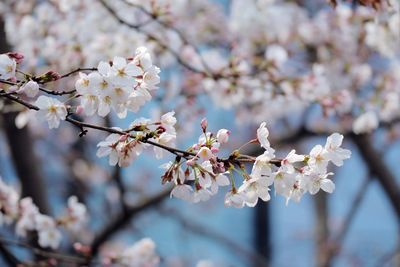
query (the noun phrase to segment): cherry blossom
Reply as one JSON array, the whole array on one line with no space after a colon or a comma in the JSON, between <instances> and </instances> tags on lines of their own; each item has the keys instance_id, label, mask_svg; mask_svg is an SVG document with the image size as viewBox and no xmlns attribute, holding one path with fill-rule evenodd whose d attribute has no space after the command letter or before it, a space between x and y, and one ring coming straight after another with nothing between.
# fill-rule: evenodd
<instances>
[{"instance_id":1,"label":"cherry blossom","mask_svg":"<svg viewBox=\"0 0 400 267\"><path fill-rule=\"evenodd\" d=\"M243 195L239 193L233 191L229 191L225 196L225 201L224 199L225 206L229 207L242 208L243 208L245 203L245 199Z\"/></svg>"},{"instance_id":2,"label":"cherry blossom","mask_svg":"<svg viewBox=\"0 0 400 267\"><path fill-rule=\"evenodd\" d=\"M379 123L376 113L372 111L370 111L361 115L354 121L353 125L353 129L354 133L358 134L371 132L373 130L377 128Z\"/></svg>"},{"instance_id":3,"label":"cherry blossom","mask_svg":"<svg viewBox=\"0 0 400 267\"><path fill-rule=\"evenodd\" d=\"M152 240L148 238L143 238L131 246L125 249L117 255L114 259L120 266L129 267L155 267L159 265L160 260L159 256L155 253L156 245Z\"/></svg>"},{"instance_id":4,"label":"cherry blossom","mask_svg":"<svg viewBox=\"0 0 400 267\"><path fill-rule=\"evenodd\" d=\"M62 240L62 234L59 228L62 224L68 228L73 224L76 231L82 227L83 218L86 217L86 207L77 201L76 197L70 197L68 205L69 207L69 219L63 218L59 219L55 219L47 215L41 214L37 206L33 202L31 198L27 197L20 199L19 194L11 187L7 185L0 179L0 193L1 197L0 204L2 211L0 214L1 222L4 223L10 224L15 222L15 231L18 236L23 237L27 237L28 232L36 231L37 233L39 246L43 248L49 248L56 249L59 247Z\"/></svg>"},{"instance_id":5,"label":"cherry blossom","mask_svg":"<svg viewBox=\"0 0 400 267\"><path fill-rule=\"evenodd\" d=\"M226 129L220 129L217 133L217 139L220 144L223 144L228 142L230 134L230 131Z\"/></svg>"},{"instance_id":6,"label":"cherry blossom","mask_svg":"<svg viewBox=\"0 0 400 267\"><path fill-rule=\"evenodd\" d=\"M54 128L58 128L60 124L60 120L65 120L67 115L67 110L65 105L58 100L57 99L41 95L36 101L35 104L40 109L37 113L37 117L41 120L43 121L47 121L48 125L50 129Z\"/></svg>"},{"instance_id":7,"label":"cherry blossom","mask_svg":"<svg viewBox=\"0 0 400 267\"><path fill-rule=\"evenodd\" d=\"M22 86L20 88L17 92L20 93L22 93L26 95L31 98L34 98L39 92L39 85L34 81L29 81Z\"/></svg>"},{"instance_id":8,"label":"cherry blossom","mask_svg":"<svg viewBox=\"0 0 400 267\"><path fill-rule=\"evenodd\" d=\"M5 80L16 77L15 76L16 66L17 65L16 61L5 54L1 54L0 57L0 78Z\"/></svg>"}]
</instances>

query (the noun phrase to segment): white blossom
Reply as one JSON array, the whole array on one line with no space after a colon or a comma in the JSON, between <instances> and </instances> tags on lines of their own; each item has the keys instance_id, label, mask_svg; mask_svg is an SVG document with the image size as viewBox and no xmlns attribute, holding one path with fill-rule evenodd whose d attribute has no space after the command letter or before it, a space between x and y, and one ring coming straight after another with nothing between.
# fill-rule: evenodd
<instances>
[{"instance_id":1,"label":"white blossom","mask_svg":"<svg viewBox=\"0 0 400 267\"><path fill-rule=\"evenodd\" d=\"M45 96L41 96L36 100L35 105L40 109L37 113L38 118L43 121L47 121L48 125L50 129L54 128L58 128L60 124L60 120L65 120L67 115L67 110L64 104L62 103L58 100L57 99Z\"/></svg>"},{"instance_id":2,"label":"white blossom","mask_svg":"<svg viewBox=\"0 0 400 267\"><path fill-rule=\"evenodd\" d=\"M17 92L20 93L22 93L26 95L31 98L35 97L39 92L39 86L37 82L33 81L29 81L23 85Z\"/></svg>"},{"instance_id":3,"label":"white blossom","mask_svg":"<svg viewBox=\"0 0 400 267\"><path fill-rule=\"evenodd\" d=\"M353 123L353 129L354 133L358 134L371 132L377 128L378 128L379 123L378 118L375 112L371 111L369 111L359 116Z\"/></svg>"},{"instance_id":4,"label":"white blossom","mask_svg":"<svg viewBox=\"0 0 400 267\"><path fill-rule=\"evenodd\" d=\"M17 65L15 60L11 58L6 54L0 54L0 79L4 79L5 80L15 77L16 65Z\"/></svg>"}]
</instances>

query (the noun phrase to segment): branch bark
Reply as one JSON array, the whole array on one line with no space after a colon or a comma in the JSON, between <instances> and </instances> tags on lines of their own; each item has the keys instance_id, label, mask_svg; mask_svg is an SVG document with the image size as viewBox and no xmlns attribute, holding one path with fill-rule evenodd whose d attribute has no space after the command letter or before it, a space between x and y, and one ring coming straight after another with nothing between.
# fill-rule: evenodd
<instances>
[{"instance_id":1,"label":"branch bark","mask_svg":"<svg viewBox=\"0 0 400 267\"><path fill-rule=\"evenodd\" d=\"M38 167L39 165L34 151L32 138L28 128L18 129L15 125L15 119L18 113L12 112L8 113L2 113L3 124L3 128L6 134L16 172L22 184L22 196L30 196L36 204L42 213L48 214L50 209L48 205L45 188L46 188ZM9 52L10 48L6 40L6 37L4 29L4 21L0 16L0 53Z\"/></svg>"},{"instance_id":2,"label":"branch bark","mask_svg":"<svg viewBox=\"0 0 400 267\"><path fill-rule=\"evenodd\" d=\"M147 200L145 200L140 204L134 207L131 207L126 210L126 212L123 212L110 223L97 235L92 243L92 255L96 256L102 244L106 242L109 238L119 231L120 231L137 215L148 208L156 206L160 204L170 193L171 189L169 188L164 190Z\"/></svg>"},{"instance_id":3,"label":"branch bark","mask_svg":"<svg viewBox=\"0 0 400 267\"><path fill-rule=\"evenodd\" d=\"M315 195L314 204L315 204L316 220L316 230L315 228L317 250L316 255L316 266L321 267L327 267L331 266L330 261L328 245L329 232L328 223L328 211L327 194L324 192L320 192Z\"/></svg>"},{"instance_id":4,"label":"branch bark","mask_svg":"<svg viewBox=\"0 0 400 267\"><path fill-rule=\"evenodd\" d=\"M256 252L260 255L266 260L262 261L254 261L254 267L265 267L270 266L271 258L271 244L270 239L271 235L270 230L271 226L270 225L270 206L269 202L259 201L257 205L254 209L254 243Z\"/></svg>"},{"instance_id":5,"label":"branch bark","mask_svg":"<svg viewBox=\"0 0 400 267\"><path fill-rule=\"evenodd\" d=\"M381 157L379 152L374 148L372 140L370 135L357 135L351 134L350 136L357 147L369 170L371 174L375 176L377 180L386 194L391 204L398 222L400 226L400 189L395 177L389 169L384 161Z\"/></svg>"}]
</instances>

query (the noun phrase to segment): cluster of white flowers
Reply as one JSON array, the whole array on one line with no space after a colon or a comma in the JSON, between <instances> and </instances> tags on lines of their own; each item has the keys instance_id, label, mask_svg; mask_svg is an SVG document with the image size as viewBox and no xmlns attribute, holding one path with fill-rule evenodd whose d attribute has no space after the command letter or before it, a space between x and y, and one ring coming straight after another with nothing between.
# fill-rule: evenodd
<instances>
[{"instance_id":1,"label":"cluster of white flowers","mask_svg":"<svg viewBox=\"0 0 400 267\"><path fill-rule=\"evenodd\" d=\"M0 54L0 79L7 80L14 82L16 79L17 64L21 63L24 57L21 53L8 53L6 54ZM6 89L8 93L12 93L23 94L30 98L34 98L39 92L39 86L37 82L30 80L22 83L14 86L10 86L7 88L3 88L3 90Z\"/></svg>"},{"instance_id":2,"label":"cluster of white flowers","mask_svg":"<svg viewBox=\"0 0 400 267\"><path fill-rule=\"evenodd\" d=\"M351 129L345 119L351 115L354 119L354 133L370 132L378 127L381 120L387 122L400 117L400 106L398 102L400 91L393 88L400 88L399 67L400 63L398 42L400 35L398 28L400 14L398 2L394 1L390 13L385 10L375 11L370 8L360 6L354 9L349 5L339 5L334 9L320 9L311 17L306 7L283 1L254 1L249 3L238 0L232 2L227 22L236 39L230 58L239 59L240 64L231 64L221 51L209 49L203 56L210 68L222 76L218 79L208 78L199 81L216 105L226 108L235 108L239 122L247 122L249 118L258 123L265 120L273 122L296 112L303 112L315 103L319 103L323 110L323 114L342 124L343 128ZM363 114L365 110L375 113L374 119L371 115L365 117L371 122L367 124L356 122L357 118ZM330 119L319 123L329 129ZM282 104L288 108L282 109ZM239 75L235 75L239 68Z\"/></svg>"},{"instance_id":3,"label":"cluster of white flowers","mask_svg":"<svg viewBox=\"0 0 400 267\"><path fill-rule=\"evenodd\" d=\"M137 119L133 122L131 124L128 131L123 135L116 133L111 134L103 141L98 144L97 156L102 157L109 156L109 164L113 166L117 164L122 167L125 167L131 164L133 160L137 158L147 146L143 139L159 144L161 146L173 146L176 138L176 132L174 126L177 121L174 115L175 113L172 111L161 116L160 121L152 122L148 119L142 118ZM163 157L163 147L154 146L155 157L159 159ZM123 131L119 128L113 128L119 131ZM134 134L129 133L134 131Z\"/></svg>"},{"instance_id":4,"label":"cluster of white flowers","mask_svg":"<svg viewBox=\"0 0 400 267\"><path fill-rule=\"evenodd\" d=\"M334 9L327 8L318 10L311 16L305 6L279 0L246 2L233 0L227 15L214 3L198 0L194 1L182 0L165 1L157 0L151 4L133 1L151 13L164 14L196 47L206 47L209 42L235 43L229 58L220 48L202 50L203 60L216 76L193 78L199 73L176 73L186 90L205 90L217 105L227 108L235 108L239 122L249 118L256 122L277 120L295 111L302 111L316 102L320 104L325 115L338 116L340 123L343 115L352 115L354 119L354 131L358 133L368 132L378 127L380 121L390 121L400 116L400 107L395 100L400 97L400 92L394 88L400 88L399 67L398 25L400 18L398 1L391 1L389 13L387 8L377 11L361 6L354 8L346 4L340 4ZM41 2L33 6L32 16L25 10L17 10L6 18L9 41L30 58L25 64L39 68L37 53L54 67L66 71L75 64L92 66L104 58L110 58L114 55L130 55L132 46L144 45L157 54L157 58L165 68L177 63L165 47L182 56L177 60L201 70L206 70L194 49L186 45L173 30L163 28L157 23L146 24L146 30L164 42L161 48L139 31L130 31L120 25L97 1L89 0L79 4L69 4ZM140 64L116 56L111 65L105 62L99 63L98 72L87 75L83 73L76 87L81 95L81 103L87 115L97 112L102 117L113 109L123 118L128 110L135 111L151 98L147 91L158 83L158 68L152 66L145 49L139 48L135 57L146 58ZM133 24L146 21L147 15L121 1L111 1L110 5L122 19ZM15 62L5 55L0 58L0 77L7 78L15 75ZM377 123L372 121L362 129L356 119L364 114L364 109L376 113ZM31 83L25 90L28 96L34 95L36 91ZM381 89L370 93L364 93L373 87ZM74 28L66 28L63 23L75 24ZM193 24L199 30L192 33ZM382 66L374 66L375 62L382 62ZM123 76L130 76L135 79L124 79ZM343 120L344 127L349 127L348 123ZM56 14L52 19L47 14Z\"/></svg>"},{"instance_id":5,"label":"cluster of white flowers","mask_svg":"<svg viewBox=\"0 0 400 267\"><path fill-rule=\"evenodd\" d=\"M220 186L228 186L230 183L224 163L218 159L217 154L219 151L221 144L227 143L229 138L230 132L225 129L220 129L215 137L211 132L206 132L206 122L204 119L202 125L204 133L199 138L198 143L195 144L187 151L196 155L186 161L187 168L184 172L182 169L182 164L180 161L170 162L161 166L162 168L166 169L166 172L162 178L162 182L173 182L175 186L170 195L187 201L195 203L208 200L217 193ZM189 184L184 184L194 182L194 189Z\"/></svg>"},{"instance_id":6,"label":"cluster of white flowers","mask_svg":"<svg viewBox=\"0 0 400 267\"><path fill-rule=\"evenodd\" d=\"M66 214L62 219L58 220L54 219L51 217L40 213L38 207L33 203L31 198L27 197L21 199L18 193L11 187L7 185L0 179L0 205L1 209L0 216L0 225L16 222L15 228L16 234L21 237L26 237L28 232L36 231L38 235L38 244L44 248L48 248L57 249L61 242L62 236L60 231L57 227L61 226L61 225L68 229L77 229L83 226L87 216L86 207L77 201L76 197L72 196L68 199L68 206Z\"/></svg>"},{"instance_id":7,"label":"cluster of white flowers","mask_svg":"<svg viewBox=\"0 0 400 267\"><path fill-rule=\"evenodd\" d=\"M337 133L330 135L327 139L325 146L317 145L312 149L309 155L298 155L294 149L278 165L270 162L275 158L274 151L270 146L268 139L269 132L265 123L262 123L257 131L257 138L261 145L266 150L263 154L257 157L254 164L250 175L237 190L233 189L226 195L225 202L226 206L242 207L246 205L253 208L257 203L259 198L266 202L270 199L269 190L269 186L274 185L275 193L279 194L285 197L287 202L291 199L298 202L305 193L315 194L321 189L326 192L332 193L335 187L334 183L326 177L334 174L327 172L328 163L331 162L337 166L343 166L343 160L350 158L351 152L340 147L342 143L343 136Z\"/></svg>"},{"instance_id":8,"label":"cluster of white flowers","mask_svg":"<svg viewBox=\"0 0 400 267\"><path fill-rule=\"evenodd\" d=\"M162 182L173 182L175 186L171 193L172 196L191 202L208 201L212 195L217 193L219 187L231 185L231 189L225 196L225 205L240 208L244 206L254 207L257 203L259 198L265 201L270 200L269 187L273 184L276 193L285 197L288 201L292 199L298 202L305 193L316 194L320 189L331 194L335 187L333 182L327 177L334 173L327 172L328 163L332 162L335 166L343 166L343 160L350 158L351 152L340 147L344 136L337 133L330 135L324 147L320 145L315 146L308 155L297 155L294 149L283 159L279 160L275 158L275 151L271 148L268 138L269 132L264 121L257 130L257 139L263 149L265 149L264 153L256 158L251 173L247 174L245 169L237 170L228 160L238 159L245 156L236 151L227 160L223 160L217 157L220 144L228 142L229 131L225 129L219 130L215 138L212 133L204 131L197 144L193 145L189 152L194 152L195 156L186 162L187 168L183 170L182 163L178 160L161 166L166 169ZM243 183L239 188L235 188L232 172L237 171L244 179Z\"/></svg>"},{"instance_id":9,"label":"cluster of white flowers","mask_svg":"<svg viewBox=\"0 0 400 267\"><path fill-rule=\"evenodd\" d=\"M80 77L76 82L75 86L79 97L81 105L76 108L77 112L83 112L87 115L92 115L97 112L100 116L104 117L113 109L121 119L127 116L127 111L137 112L139 108L152 98L150 91L156 89L160 81L159 73L160 69L152 64L152 59L147 49L143 47L137 48L135 56L128 63L125 58L119 57L115 57L111 63L105 62L100 62L96 71L89 74L79 73ZM68 114L67 106L56 98L42 95L40 95L36 100L34 104L40 109L37 113L37 117L42 121L47 121L49 128L58 128L61 120L65 120ZM28 80L19 84L3 88L9 93L23 94L29 98L33 98L37 96L40 90L39 84L33 80ZM0 54L0 79L15 79L17 62L15 59L7 54ZM171 142L173 138L169 135L165 134L158 140L161 142Z\"/></svg>"},{"instance_id":10,"label":"cluster of white flowers","mask_svg":"<svg viewBox=\"0 0 400 267\"><path fill-rule=\"evenodd\" d=\"M97 72L93 72L88 75L80 72L80 77L75 86L77 91L81 96L81 104L86 115L92 115L97 111L98 115L104 117L113 109L121 119L127 116L127 110L135 112L148 101L152 99L149 91L156 89L160 81L159 73L160 69L152 64L151 57L146 48L139 47L134 58L128 62L125 58L119 57L114 57L112 64L103 61L98 64Z\"/></svg>"}]
</instances>

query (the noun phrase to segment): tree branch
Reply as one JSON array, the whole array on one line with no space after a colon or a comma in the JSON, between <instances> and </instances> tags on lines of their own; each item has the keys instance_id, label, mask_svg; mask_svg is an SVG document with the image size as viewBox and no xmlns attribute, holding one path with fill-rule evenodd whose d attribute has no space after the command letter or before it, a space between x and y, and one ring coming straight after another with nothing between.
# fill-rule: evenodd
<instances>
[{"instance_id":1,"label":"tree branch","mask_svg":"<svg viewBox=\"0 0 400 267\"><path fill-rule=\"evenodd\" d=\"M384 161L381 157L379 152L374 147L371 138L371 136L366 134L362 135L357 135L351 134L350 136L357 147L369 170L371 174L375 176L382 188L386 194L391 204L396 215L395 215L399 224L400 224L400 191L398 183L396 182L396 178L391 172Z\"/></svg>"},{"instance_id":2,"label":"tree branch","mask_svg":"<svg viewBox=\"0 0 400 267\"><path fill-rule=\"evenodd\" d=\"M216 231L212 231L212 230L192 221L186 219L174 209L169 208L167 209L162 209L160 210L163 214L174 218L185 227L189 230L203 237L207 237L218 242L219 242L229 248L233 251L242 255L247 258L249 262L253 263L259 266L267 266L268 260L265 256L253 251L250 251L242 247L232 240L221 234Z\"/></svg>"},{"instance_id":3,"label":"tree branch","mask_svg":"<svg viewBox=\"0 0 400 267\"><path fill-rule=\"evenodd\" d=\"M111 16L115 18L118 22L130 28L140 32L146 36L149 40L152 40L156 42L161 48L166 50L172 54L176 59L180 65L193 72L201 74L207 77L217 77L214 75L212 75L207 72L204 71L196 68L186 62L185 61L180 55L180 54L170 47L162 42L158 37L141 29L141 27L143 26L130 23L119 16L115 10L109 5L107 3L105 0L98 0L101 5L108 11Z\"/></svg>"},{"instance_id":4,"label":"tree branch","mask_svg":"<svg viewBox=\"0 0 400 267\"><path fill-rule=\"evenodd\" d=\"M159 205L166 197L170 195L171 188L167 188L157 194L146 200L144 200L136 206L128 208L126 212L123 212L118 216L101 231L97 234L91 246L92 252L93 257L97 255L99 249L103 244L105 242L113 235L117 232L122 230L122 228L128 224L131 220L133 218L140 213L151 207Z\"/></svg>"}]
</instances>

